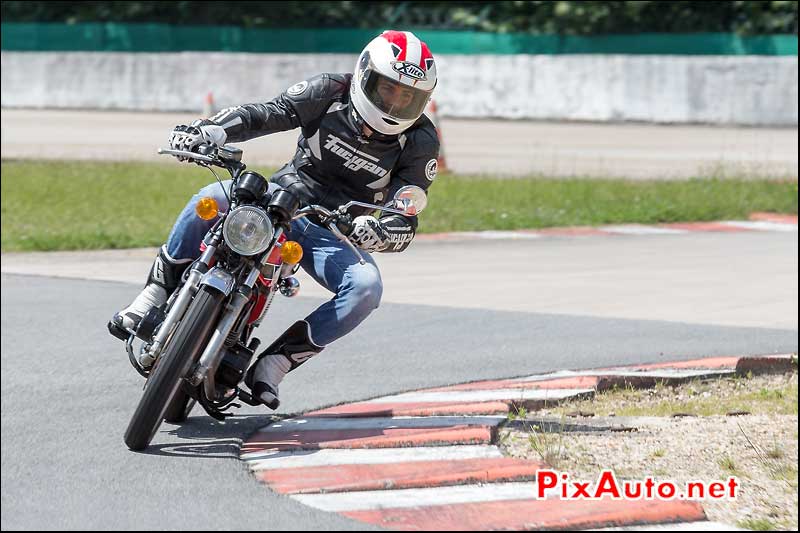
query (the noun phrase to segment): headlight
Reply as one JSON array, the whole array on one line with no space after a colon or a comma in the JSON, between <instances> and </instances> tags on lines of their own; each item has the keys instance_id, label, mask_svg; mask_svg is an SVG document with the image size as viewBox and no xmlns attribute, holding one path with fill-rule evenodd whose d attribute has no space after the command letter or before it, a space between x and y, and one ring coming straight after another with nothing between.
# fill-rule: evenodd
<instances>
[{"instance_id":1,"label":"headlight","mask_svg":"<svg viewBox=\"0 0 800 533\"><path fill-rule=\"evenodd\" d=\"M274 228L268 216L264 210L253 206L244 206L234 209L226 218L223 228L223 235L226 243L231 250L243 256L249 256L258 254L266 250L270 243L274 234Z\"/></svg>"}]
</instances>

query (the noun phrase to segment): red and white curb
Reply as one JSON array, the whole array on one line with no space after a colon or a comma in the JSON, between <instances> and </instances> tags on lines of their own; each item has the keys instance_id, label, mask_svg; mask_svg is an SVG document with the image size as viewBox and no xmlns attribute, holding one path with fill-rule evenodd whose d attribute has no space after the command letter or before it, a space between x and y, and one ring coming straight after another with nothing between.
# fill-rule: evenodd
<instances>
[{"instance_id":1,"label":"red and white curb","mask_svg":"<svg viewBox=\"0 0 800 533\"><path fill-rule=\"evenodd\" d=\"M566 237L632 235L678 235L692 233L723 232L797 232L798 220L797 215L783 215L768 213L754 213L748 221L729 221L672 223L653 225L630 224L624 225L610 225L595 227L569 227L547 228L535 230L457 232L416 235L416 239L433 241L486 239L491 240L518 239L538 239L548 237Z\"/></svg>"},{"instance_id":2,"label":"red and white curb","mask_svg":"<svg viewBox=\"0 0 800 533\"><path fill-rule=\"evenodd\" d=\"M397 530L575 529L637 530L641 526L688 530L732 530L736 528L707 521L701 502L694 501L642 501L636 500L564 501L552 494L544 499L534 499L537 472L547 466L537 461L505 457L495 444L498 430L511 412L522 407L532 409L578 397L591 397L596 391L618 386L651 387L657 382L676 383L695 378L766 372L785 372L793 369L792 354L751 357L718 357L699 360L580 371L565 371L519 378L477 382L405 393L313 411L263 427L243 443L241 456L257 479L272 489L310 507L339 514L369 524Z\"/></svg>"}]
</instances>

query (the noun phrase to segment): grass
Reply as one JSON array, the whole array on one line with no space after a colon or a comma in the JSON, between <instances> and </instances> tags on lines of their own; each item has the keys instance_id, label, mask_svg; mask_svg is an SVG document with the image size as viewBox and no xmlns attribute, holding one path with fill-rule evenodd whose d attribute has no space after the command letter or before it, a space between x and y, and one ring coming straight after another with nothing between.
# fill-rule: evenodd
<instances>
[{"instance_id":1,"label":"grass","mask_svg":"<svg viewBox=\"0 0 800 533\"><path fill-rule=\"evenodd\" d=\"M751 212L762 211L797 213L797 182L708 179L697 179L685 181L655 181L556 179L518 179L498 180L486 178L460 178L444 176L430 189L430 208L420 216L424 231L437 232L461 230L504 230L566 226L593 226L606 224L639 223L645 224L690 221L707 221L733 219L746 219Z\"/></svg>"},{"instance_id":2,"label":"grass","mask_svg":"<svg viewBox=\"0 0 800 533\"><path fill-rule=\"evenodd\" d=\"M518 421L522 422L523 430L528 433L527 439L527 443L530 449L545 463L552 468L557 469L564 454L564 418L562 417L561 422L557 431L553 432L546 431L535 424L524 421L528 414L527 410L523 406L516 413L512 412L508 415L508 422ZM505 432L501 437L501 444L506 442L510 436L510 432Z\"/></svg>"},{"instance_id":3,"label":"grass","mask_svg":"<svg viewBox=\"0 0 800 533\"><path fill-rule=\"evenodd\" d=\"M718 462L719 465L726 474L733 475L737 475L738 471L736 466L732 458L728 456L723 456Z\"/></svg>"},{"instance_id":4,"label":"grass","mask_svg":"<svg viewBox=\"0 0 800 533\"><path fill-rule=\"evenodd\" d=\"M796 489L796 483L798 479L798 472L797 467L789 464L779 463L770 469L770 473L771 479L778 481L785 481L787 482Z\"/></svg>"},{"instance_id":5,"label":"grass","mask_svg":"<svg viewBox=\"0 0 800 533\"><path fill-rule=\"evenodd\" d=\"M773 447L767 450L766 455L771 459L781 459L784 457L785 453L779 445L775 444Z\"/></svg>"},{"instance_id":6,"label":"grass","mask_svg":"<svg viewBox=\"0 0 800 533\"><path fill-rule=\"evenodd\" d=\"M213 179L210 173L200 167L141 163L74 162L63 163L2 161L2 251L125 248L157 245L164 242L179 212L194 193Z\"/></svg>"},{"instance_id":7,"label":"grass","mask_svg":"<svg viewBox=\"0 0 800 533\"><path fill-rule=\"evenodd\" d=\"M770 479L777 481L784 481L791 487L796 489L797 477L797 468L796 464L792 464L791 457L785 459L789 460L784 462L785 453L779 444L773 443L772 447L768 449L751 438L739 424L739 429L750 447L765 470L769 472Z\"/></svg>"},{"instance_id":8,"label":"grass","mask_svg":"<svg viewBox=\"0 0 800 533\"><path fill-rule=\"evenodd\" d=\"M556 433L549 433L541 430L538 426L532 425L528 437L528 443L531 449L536 452L543 462L555 469L559 467L561 459L564 453L564 435L563 426Z\"/></svg>"},{"instance_id":9,"label":"grass","mask_svg":"<svg viewBox=\"0 0 800 533\"><path fill-rule=\"evenodd\" d=\"M770 530L776 530L777 528L776 524L768 519L760 518L762 519L751 519L741 520L737 522L737 526L744 529L749 530L765 531Z\"/></svg>"},{"instance_id":10,"label":"grass","mask_svg":"<svg viewBox=\"0 0 800 533\"><path fill-rule=\"evenodd\" d=\"M735 411L745 411L752 414L773 414L796 415L798 411L798 394L797 381L787 380L778 388L762 388L748 392L737 390L745 387L747 378L738 377L711 381L694 380L674 388L660 385L649 391L636 390L631 387L620 388L616 387L608 391L597 394L593 399L579 402L571 402L553 409L555 414L565 414L575 410L592 412L600 416L607 416L612 412L617 416L670 416L676 413L683 413L698 416L720 416ZM722 385L728 394L713 393L715 385Z\"/></svg>"},{"instance_id":11,"label":"grass","mask_svg":"<svg viewBox=\"0 0 800 533\"><path fill-rule=\"evenodd\" d=\"M754 210L797 214L798 192L797 180L697 179L685 181L632 181L617 179L598 180L529 178L501 179L441 175L431 188L429 207L420 217L420 232L503 230L565 226L744 219ZM4 160L2 164L2 251L121 248L158 245L164 241L177 215L191 196L201 187L213 181L210 172L192 165L124 162L48 162ZM271 169L255 168L268 176Z\"/></svg>"}]
</instances>

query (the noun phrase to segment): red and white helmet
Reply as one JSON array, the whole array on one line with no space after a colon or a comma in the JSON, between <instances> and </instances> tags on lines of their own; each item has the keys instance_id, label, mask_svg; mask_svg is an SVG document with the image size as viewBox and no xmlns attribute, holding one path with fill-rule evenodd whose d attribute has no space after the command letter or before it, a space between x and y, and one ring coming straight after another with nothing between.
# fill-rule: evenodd
<instances>
[{"instance_id":1,"label":"red and white helmet","mask_svg":"<svg viewBox=\"0 0 800 533\"><path fill-rule=\"evenodd\" d=\"M428 46L411 32L393 31L384 31L381 35L372 40L361 53L357 62L351 86L351 99L357 112L370 128L384 134L393 135L401 133L412 125L423 113L437 83L436 65Z\"/></svg>"}]
</instances>

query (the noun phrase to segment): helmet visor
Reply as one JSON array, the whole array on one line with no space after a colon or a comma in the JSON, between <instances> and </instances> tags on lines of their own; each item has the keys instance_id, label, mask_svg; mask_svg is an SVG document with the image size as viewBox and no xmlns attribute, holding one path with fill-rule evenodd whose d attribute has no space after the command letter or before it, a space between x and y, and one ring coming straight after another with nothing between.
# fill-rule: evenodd
<instances>
[{"instance_id":1,"label":"helmet visor","mask_svg":"<svg viewBox=\"0 0 800 533\"><path fill-rule=\"evenodd\" d=\"M393 118L400 120L416 119L422 114L430 96L430 91L423 91L384 76L373 70L367 70L362 79L362 88L365 95L380 111Z\"/></svg>"}]
</instances>

